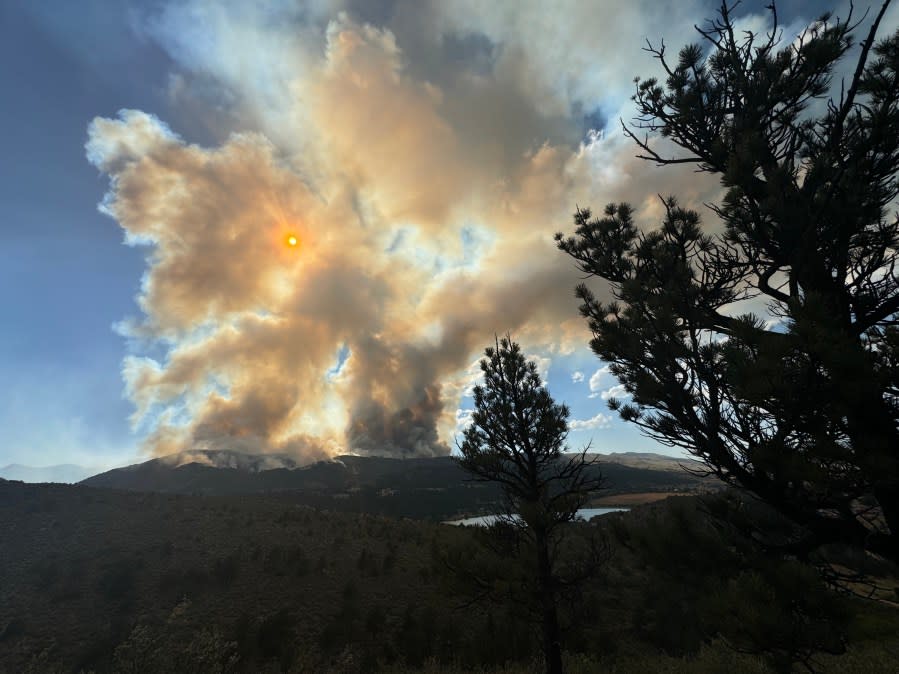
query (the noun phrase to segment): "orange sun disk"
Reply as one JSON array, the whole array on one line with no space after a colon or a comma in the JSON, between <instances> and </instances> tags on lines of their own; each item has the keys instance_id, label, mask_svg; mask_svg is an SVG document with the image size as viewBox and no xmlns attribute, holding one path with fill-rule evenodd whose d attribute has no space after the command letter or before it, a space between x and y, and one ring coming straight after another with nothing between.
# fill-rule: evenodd
<instances>
[{"instance_id":1,"label":"orange sun disk","mask_svg":"<svg viewBox=\"0 0 899 674\"><path fill-rule=\"evenodd\" d=\"M291 247L295 247L297 246L299 242L298 238L294 235L289 235L286 240L287 245Z\"/></svg>"}]
</instances>

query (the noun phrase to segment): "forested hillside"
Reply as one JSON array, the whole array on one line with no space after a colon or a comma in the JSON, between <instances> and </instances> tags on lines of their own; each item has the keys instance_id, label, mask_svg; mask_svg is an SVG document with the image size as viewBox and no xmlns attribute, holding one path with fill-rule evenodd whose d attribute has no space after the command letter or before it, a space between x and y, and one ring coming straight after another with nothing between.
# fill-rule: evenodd
<instances>
[{"instance_id":1,"label":"forested hillside","mask_svg":"<svg viewBox=\"0 0 899 674\"><path fill-rule=\"evenodd\" d=\"M173 671L224 672L366 672L425 668L444 672L476 666L491 671L532 671L535 653L530 621L518 606L504 601L500 585L493 601L471 604L467 580L450 571L454 559L474 559L512 581L518 572L513 558L496 558L474 542L477 531L424 522L317 510L265 496L214 497L133 493L84 487L0 482L0 672L164 672ZM821 593L813 577L791 568L757 566L736 539L728 543L706 520L694 497L681 497L575 526L573 541L600 534L609 545L609 560L578 594L567 597L562 606L565 657L571 671L656 671L764 671L792 648L836 649L848 638L849 652L834 671L875 671L898 648L899 618L894 609L867 602L857 618L855 601ZM726 641L748 649L773 630L777 652L740 656L725 646ZM790 628L789 610L805 612L806 629Z\"/></svg>"},{"instance_id":2,"label":"forested hillside","mask_svg":"<svg viewBox=\"0 0 899 674\"><path fill-rule=\"evenodd\" d=\"M292 503L333 510L374 513L396 516L442 520L464 515L494 512L499 498L497 485L471 480L450 457L396 459L377 457L344 456L300 467L280 459L278 468L271 468L272 461L236 452L206 451L161 458L96 475L84 481L83 485L147 492L218 495L265 493ZM597 499L604 505L627 505L674 493L691 493L712 491L721 487L717 479L696 477L681 466L695 467L687 460L679 461L656 455L601 456L595 468L605 477L606 488Z\"/></svg>"}]
</instances>

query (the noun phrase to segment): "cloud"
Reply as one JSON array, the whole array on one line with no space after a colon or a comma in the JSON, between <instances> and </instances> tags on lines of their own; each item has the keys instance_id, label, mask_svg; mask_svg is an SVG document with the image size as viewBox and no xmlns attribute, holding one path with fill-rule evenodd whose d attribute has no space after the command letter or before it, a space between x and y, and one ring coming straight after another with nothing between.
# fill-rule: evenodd
<instances>
[{"instance_id":1,"label":"cloud","mask_svg":"<svg viewBox=\"0 0 899 674\"><path fill-rule=\"evenodd\" d=\"M456 420L455 431L457 434L465 431L473 422L472 416L475 410L470 409L457 409L455 416Z\"/></svg>"},{"instance_id":2,"label":"cloud","mask_svg":"<svg viewBox=\"0 0 899 674\"><path fill-rule=\"evenodd\" d=\"M591 393L589 397L594 398L598 396L602 388L602 381L605 376L610 373L610 370L608 364L596 370L591 376L588 383Z\"/></svg>"},{"instance_id":3,"label":"cloud","mask_svg":"<svg viewBox=\"0 0 899 674\"><path fill-rule=\"evenodd\" d=\"M603 429L609 427L612 420L610 416L602 413L597 413L594 417L584 420L577 420L577 419L570 421L568 425L570 430L576 431L583 430Z\"/></svg>"},{"instance_id":4,"label":"cloud","mask_svg":"<svg viewBox=\"0 0 899 674\"><path fill-rule=\"evenodd\" d=\"M582 371L576 371L571 374L571 381L574 383L579 383L584 381L584 375Z\"/></svg>"},{"instance_id":5,"label":"cloud","mask_svg":"<svg viewBox=\"0 0 899 674\"><path fill-rule=\"evenodd\" d=\"M177 63L169 92L173 118L199 119L217 141L205 147L190 143L160 118L137 110L94 120L88 129L87 158L111 180L101 208L120 224L128 244L146 249L146 268L137 299L139 314L120 324L131 350L122 367L128 398L134 403L133 425L154 454L215 446L292 454L309 459L340 453L445 455L458 423L455 410L479 373L472 365L495 334L512 333L531 354L573 353L589 340L571 290L580 279L552 242L554 231L567 228L575 204L601 206L612 200L631 200L651 226L662 212L654 193L675 193L700 203L721 188L713 180L687 171L661 171L635 159L632 145L611 127L587 135L584 120L597 127L603 110L618 111L630 94L634 36L654 32L676 41L689 33L697 13L676 7L690 21L671 29L647 3L631 3L613 23L601 13L574 5L564 13L540 3L417 3L409 10L364 20L343 3L316 2L300 13L281 3L225 3L198 0L171 4L142 19L143 31ZM590 378L590 395L599 395L601 369ZM284 245L288 235L298 236L298 247Z\"/></svg>"},{"instance_id":6,"label":"cloud","mask_svg":"<svg viewBox=\"0 0 899 674\"><path fill-rule=\"evenodd\" d=\"M547 381L550 367L552 363L552 359L546 356L534 354L527 354L526 357L528 361L534 362L537 367L537 372L545 385Z\"/></svg>"},{"instance_id":7,"label":"cloud","mask_svg":"<svg viewBox=\"0 0 899 674\"><path fill-rule=\"evenodd\" d=\"M619 384L601 392L600 397L604 400L608 400L611 398L619 398L630 397L630 394L625 389L624 385Z\"/></svg>"}]
</instances>

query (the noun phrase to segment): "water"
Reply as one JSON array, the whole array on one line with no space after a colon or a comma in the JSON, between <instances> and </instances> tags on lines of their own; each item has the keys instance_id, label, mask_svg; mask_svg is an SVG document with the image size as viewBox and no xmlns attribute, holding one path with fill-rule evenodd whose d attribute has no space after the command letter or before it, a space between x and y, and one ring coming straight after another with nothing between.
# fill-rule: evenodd
<instances>
[{"instance_id":1,"label":"water","mask_svg":"<svg viewBox=\"0 0 899 674\"><path fill-rule=\"evenodd\" d=\"M456 520L446 521L445 524L472 526L489 526L497 520L498 515L488 515ZM586 508L578 511L578 516L585 520L589 520L593 517L614 512L626 511L630 508Z\"/></svg>"}]
</instances>

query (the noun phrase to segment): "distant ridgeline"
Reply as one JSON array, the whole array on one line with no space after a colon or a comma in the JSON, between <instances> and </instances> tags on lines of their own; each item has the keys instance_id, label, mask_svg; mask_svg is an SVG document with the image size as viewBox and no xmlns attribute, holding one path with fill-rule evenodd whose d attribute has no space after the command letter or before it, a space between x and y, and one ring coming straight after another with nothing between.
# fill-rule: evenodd
<instances>
[{"instance_id":1,"label":"distant ridgeline","mask_svg":"<svg viewBox=\"0 0 899 674\"><path fill-rule=\"evenodd\" d=\"M217 495L262 493L281 496L294 502L325 509L377 513L398 516L441 519L458 515L493 511L499 495L496 485L471 481L450 457L401 459L374 457L345 456L304 466L284 455L253 455L223 450L203 450L181 453L110 471L89 478L80 483L88 486L146 492ZM669 493L694 493L718 489L718 481L692 475L682 466L696 467L693 462L652 454L619 454L598 457L609 488L601 500L605 505L626 504L653 500Z\"/></svg>"},{"instance_id":2,"label":"distant ridgeline","mask_svg":"<svg viewBox=\"0 0 899 674\"><path fill-rule=\"evenodd\" d=\"M76 483L96 473L97 469L72 464L68 464L40 467L36 467L17 464L11 464L0 468L0 479L33 483Z\"/></svg>"}]
</instances>

